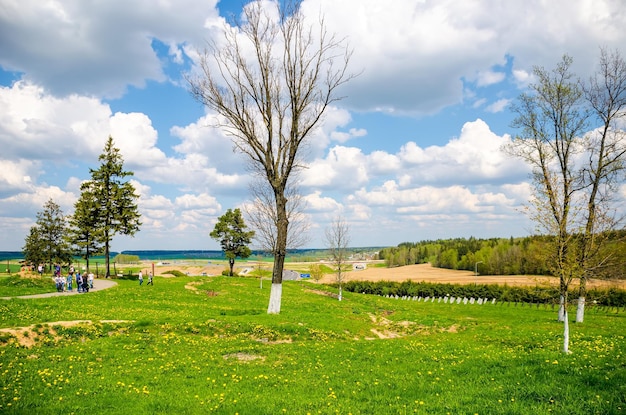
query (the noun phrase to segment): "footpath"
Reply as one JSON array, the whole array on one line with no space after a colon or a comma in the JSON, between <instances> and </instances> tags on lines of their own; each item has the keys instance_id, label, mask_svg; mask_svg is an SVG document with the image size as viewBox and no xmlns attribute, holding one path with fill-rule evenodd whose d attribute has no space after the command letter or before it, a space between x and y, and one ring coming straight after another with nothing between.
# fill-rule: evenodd
<instances>
[{"instance_id":1,"label":"footpath","mask_svg":"<svg viewBox=\"0 0 626 415\"><path fill-rule=\"evenodd\" d=\"M79 292L75 289L71 291L59 292L54 292L21 296L11 297L0 297L0 300L21 299L31 299L52 297L61 296L66 296L80 294L84 294ZM94 279L93 286L88 292L93 292L102 290L110 288L118 284L117 282L107 279ZM84 293L85 294L88 295L88 293Z\"/></svg>"}]
</instances>

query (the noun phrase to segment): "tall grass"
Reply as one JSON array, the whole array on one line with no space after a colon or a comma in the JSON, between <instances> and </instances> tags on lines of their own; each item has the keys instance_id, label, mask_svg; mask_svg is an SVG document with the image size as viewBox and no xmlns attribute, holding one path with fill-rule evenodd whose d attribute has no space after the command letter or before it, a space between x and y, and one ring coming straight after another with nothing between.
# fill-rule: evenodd
<instances>
[{"instance_id":1,"label":"tall grass","mask_svg":"<svg viewBox=\"0 0 626 415\"><path fill-rule=\"evenodd\" d=\"M219 277L211 278L155 278L155 286L138 286L136 282L120 281L116 288L77 296L0 302L0 327L24 327L32 346L19 346L11 335L0 334L0 413L207 414L380 414L435 413L524 414L547 413L590 414L618 414L626 412L624 314L590 314L583 325L572 326L572 355L560 354L562 328L556 321L556 313L542 308L452 304L396 300L346 292L341 303L331 296L335 289L306 282L285 282L281 315L266 314L269 286L260 289L256 279ZM95 323L66 326L42 323L87 319Z\"/></svg>"}]
</instances>

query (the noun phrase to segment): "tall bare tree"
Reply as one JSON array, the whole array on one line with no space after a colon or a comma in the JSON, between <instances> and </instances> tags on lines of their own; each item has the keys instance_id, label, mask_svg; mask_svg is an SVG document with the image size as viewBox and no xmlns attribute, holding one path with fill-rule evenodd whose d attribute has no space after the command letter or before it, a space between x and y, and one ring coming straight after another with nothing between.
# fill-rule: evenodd
<instances>
[{"instance_id":1,"label":"tall bare tree","mask_svg":"<svg viewBox=\"0 0 626 415\"><path fill-rule=\"evenodd\" d=\"M350 231L349 226L343 217L336 217L326 230L325 233L327 247L330 252L330 259L333 265L336 269L336 281L339 287L339 293L338 298L340 302L342 299L342 287L345 277L343 270L343 268L346 264L348 259L348 249L350 241Z\"/></svg>"},{"instance_id":2,"label":"tall bare tree","mask_svg":"<svg viewBox=\"0 0 626 415\"><path fill-rule=\"evenodd\" d=\"M580 278L578 306L576 316L576 323L582 323L584 319L586 284L589 277L596 275L613 263L613 259L603 255L599 252L610 235L610 231L616 228L621 218L615 216L614 204L620 182L623 180L626 167L626 89L626 61L617 51L611 52L601 48L598 71L583 86L584 97L591 110L591 121L595 128L585 136L585 148L587 159L583 167L580 179L584 191L586 205L583 230L579 242L579 265L583 272Z\"/></svg>"},{"instance_id":3,"label":"tall bare tree","mask_svg":"<svg viewBox=\"0 0 626 415\"><path fill-rule=\"evenodd\" d=\"M200 54L200 75L188 77L191 94L200 102L218 114L220 118L219 125L230 135L236 149L248 157L251 167L265 179L272 190L277 218L272 285L268 309L269 314L280 312L282 293L282 275L287 247L289 222L286 191L291 174L302 166L301 151L329 105L338 100L337 88L353 77L346 72L350 55L344 41L327 32L322 18L317 25L309 25L300 9L300 1L275 2L276 12L264 8L267 3L258 1L244 6L242 22L232 27L226 26L221 41L212 43L210 49Z\"/></svg>"},{"instance_id":4,"label":"tall bare tree","mask_svg":"<svg viewBox=\"0 0 626 415\"><path fill-rule=\"evenodd\" d=\"M574 242L578 212L576 204L576 193L578 182L578 177L575 164L577 155L581 153L581 138L586 129L587 114L581 106L582 91L570 68L573 61L571 57L565 56L552 72L539 67L533 68L537 83L530 85L530 93L521 95L512 110L517 114L512 126L522 129L522 134L515 137L507 151L511 154L522 159L531 166L534 192L531 202L531 216L538 226L539 232L553 235L553 246L549 253L548 264L553 274L559 277L561 304L558 318L564 322L563 352L569 352L569 328L567 312L568 294L569 286L573 279L582 275L576 255Z\"/></svg>"},{"instance_id":5,"label":"tall bare tree","mask_svg":"<svg viewBox=\"0 0 626 415\"><path fill-rule=\"evenodd\" d=\"M552 248L548 254L548 267L560 280L561 306L559 310L559 320L564 322L564 353L569 351L569 326L567 313L568 291L571 281L580 280L576 322L583 322L587 278L599 273L610 261L602 252L603 246L619 222L615 214L615 189L624 176L626 149L626 139L623 122L626 108L626 64L618 53L610 54L601 50L599 70L588 83L578 82L570 70L572 59L566 55L553 71L535 67L536 84L531 85L529 94L522 94L513 109L517 115L513 125L523 130L507 149L509 153L524 160L531 166L534 189L530 212L540 231L552 236Z\"/></svg>"}]
</instances>

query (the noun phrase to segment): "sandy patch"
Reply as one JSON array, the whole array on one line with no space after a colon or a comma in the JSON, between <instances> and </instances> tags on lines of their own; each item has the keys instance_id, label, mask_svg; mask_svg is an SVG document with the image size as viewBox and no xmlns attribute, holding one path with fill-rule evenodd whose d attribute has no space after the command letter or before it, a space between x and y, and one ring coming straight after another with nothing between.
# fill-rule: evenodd
<instances>
[{"instance_id":1,"label":"sandy patch","mask_svg":"<svg viewBox=\"0 0 626 415\"><path fill-rule=\"evenodd\" d=\"M224 360L236 359L237 360L241 362L248 362L256 360L259 360L264 361L266 357L262 356L256 355L239 352L239 353L228 354L223 356Z\"/></svg>"}]
</instances>

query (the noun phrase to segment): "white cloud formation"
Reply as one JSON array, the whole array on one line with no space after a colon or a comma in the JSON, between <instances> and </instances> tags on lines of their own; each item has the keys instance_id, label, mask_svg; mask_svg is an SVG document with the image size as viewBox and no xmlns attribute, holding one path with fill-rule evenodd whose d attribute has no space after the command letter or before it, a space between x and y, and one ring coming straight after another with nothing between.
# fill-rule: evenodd
<instances>
[{"instance_id":1,"label":"white cloud formation","mask_svg":"<svg viewBox=\"0 0 626 415\"><path fill-rule=\"evenodd\" d=\"M486 111L493 113L496 113L504 111L506 107L510 104L511 100L509 99L501 99L486 107Z\"/></svg>"},{"instance_id":2,"label":"white cloud formation","mask_svg":"<svg viewBox=\"0 0 626 415\"><path fill-rule=\"evenodd\" d=\"M158 39L171 47L169 52L181 60L174 45L190 42L201 47L204 40L203 27L219 27L222 20L218 15L215 6L218 1L183 0L175 2L129 2L117 0L96 3L68 1L42 2L37 0L3 1L3 9L0 15L0 66L6 69L26 73L26 78L35 83L45 85L56 95L82 94L117 97L124 93L128 85L143 87L148 80L164 81L166 77L160 60L153 48L153 40Z\"/></svg>"},{"instance_id":3,"label":"white cloud formation","mask_svg":"<svg viewBox=\"0 0 626 415\"><path fill-rule=\"evenodd\" d=\"M532 64L552 68L564 52L575 58L575 71L584 79L597 61L598 45L621 49L626 42L626 16L620 1L598 0L503 2L494 0L438 1L397 0L388 4L370 0L349 1L303 0L303 11L316 22L321 12L331 32L348 39L354 51L350 70L363 73L338 91L347 97L331 106L301 155L310 167L301 173L303 192L308 203L307 212L319 230L339 210L354 220L357 240L385 243L419 239L414 228L436 236L451 228L459 233L497 231L498 236L505 224L515 227L513 210L530 196L526 166L501 154L500 149L511 137L476 116L449 135L428 138L428 144L404 140L390 125L408 115L437 114L442 108L471 109L485 119L505 111L517 91L492 92L508 86L524 87L533 80ZM96 162L110 133L124 156L126 167L134 171L144 225L138 241L123 239L125 244L153 244L139 248L186 247L204 243L212 223L223 208L243 203L250 178L245 158L232 152L230 138L213 127L215 114L158 127L161 119L140 107L118 111L110 97L122 97L131 86L139 92L153 84L168 81L185 88L181 75L197 57L197 50L220 31L225 20L217 15L217 0L182 0L178 2L99 2L7 0L0 11L0 68L13 72L18 82L0 87L0 226L17 234L27 232L35 214L50 197L70 212L80 185ZM359 125L371 110L399 116L385 118L381 125ZM183 112L164 99L162 113Z\"/></svg>"}]
</instances>

